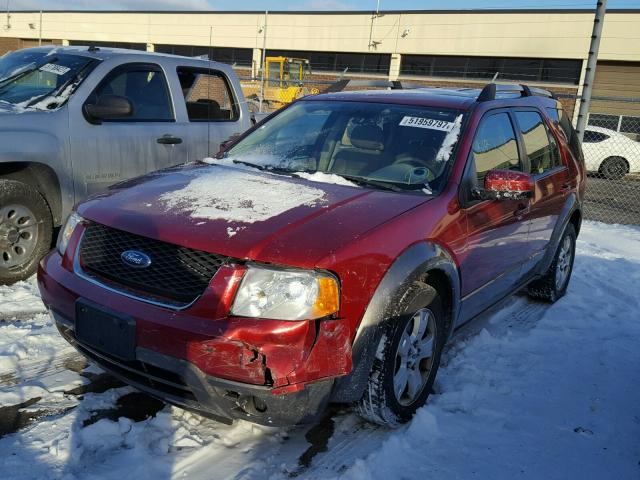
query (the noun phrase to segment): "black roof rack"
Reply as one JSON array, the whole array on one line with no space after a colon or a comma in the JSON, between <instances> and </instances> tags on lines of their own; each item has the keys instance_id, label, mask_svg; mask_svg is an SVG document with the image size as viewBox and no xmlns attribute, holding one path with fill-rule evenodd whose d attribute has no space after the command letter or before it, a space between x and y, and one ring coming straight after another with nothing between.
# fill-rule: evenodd
<instances>
[{"instance_id":1,"label":"black roof rack","mask_svg":"<svg viewBox=\"0 0 640 480\"><path fill-rule=\"evenodd\" d=\"M501 94L517 94L521 97L541 96L556 99L555 95L550 91L522 84L502 84L490 83L485 86L477 97L477 101L480 102L495 100Z\"/></svg>"}]
</instances>

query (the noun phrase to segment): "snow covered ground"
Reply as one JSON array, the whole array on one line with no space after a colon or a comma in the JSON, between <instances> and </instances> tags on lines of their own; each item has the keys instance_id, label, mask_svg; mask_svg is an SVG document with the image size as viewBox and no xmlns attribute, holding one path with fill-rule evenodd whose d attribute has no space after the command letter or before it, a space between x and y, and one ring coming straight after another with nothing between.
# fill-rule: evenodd
<instances>
[{"instance_id":1,"label":"snow covered ground","mask_svg":"<svg viewBox=\"0 0 640 480\"><path fill-rule=\"evenodd\" d=\"M241 421L228 427L147 398L89 366L62 342L38 299L34 281L0 289L0 479L120 479L309 478L381 479L412 478L639 479L640 471L640 228L587 223L580 235L573 279L566 297L553 306L531 302L524 296L514 296L462 329L447 351L428 405L407 425L394 432L369 425L345 408L332 410L319 426L287 429L264 428Z\"/></svg>"}]
</instances>

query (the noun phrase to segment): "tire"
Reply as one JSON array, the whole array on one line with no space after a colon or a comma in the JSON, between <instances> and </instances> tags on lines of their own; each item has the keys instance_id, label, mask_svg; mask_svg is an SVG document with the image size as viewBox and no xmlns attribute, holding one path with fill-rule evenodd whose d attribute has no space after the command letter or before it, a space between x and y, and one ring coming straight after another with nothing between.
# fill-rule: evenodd
<instances>
[{"instance_id":1,"label":"tire","mask_svg":"<svg viewBox=\"0 0 640 480\"><path fill-rule=\"evenodd\" d=\"M629 173L629 165L626 159L621 157L613 156L615 157L610 157L604 160L601 164L598 171L604 178L611 180L618 180L623 179L625 175Z\"/></svg>"},{"instance_id":2,"label":"tire","mask_svg":"<svg viewBox=\"0 0 640 480\"><path fill-rule=\"evenodd\" d=\"M424 405L431 391L437 372L446 336L444 316L441 299L436 290L430 286L420 282L414 282L400 300L398 311L402 313L396 318L387 320L381 340L377 347L376 355L365 392L356 407L358 414L370 422L389 427L395 427L410 420L418 408ZM408 345L406 341L421 340L424 346L430 337L432 341L430 356L420 359L420 351L414 351L413 343L407 348L400 345ZM418 323L424 314L429 318L423 335L419 337ZM399 386L400 396L395 391L395 385ZM413 362L413 367L403 361L403 357L408 362ZM404 374L408 381L403 382ZM410 382L411 377L416 381Z\"/></svg>"},{"instance_id":3,"label":"tire","mask_svg":"<svg viewBox=\"0 0 640 480\"><path fill-rule=\"evenodd\" d=\"M50 250L52 238L52 216L47 203L37 190L27 184L12 180L0 179L0 284L11 284L28 278L36 272L39 260Z\"/></svg>"},{"instance_id":4,"label":"tire","mask_svg":"<svg viewBox=\"0 0 640 480\"><path fill-rule=\"evenodd\" d=\"M555 254L554 259L549 269L542 278L536 280L529 284L527 288L528 293L531 297L552 303L557 301L565 295L571 276L575 257L576 235L575 228L570 222L566 227Z\"/></svg>"}]
</instances>

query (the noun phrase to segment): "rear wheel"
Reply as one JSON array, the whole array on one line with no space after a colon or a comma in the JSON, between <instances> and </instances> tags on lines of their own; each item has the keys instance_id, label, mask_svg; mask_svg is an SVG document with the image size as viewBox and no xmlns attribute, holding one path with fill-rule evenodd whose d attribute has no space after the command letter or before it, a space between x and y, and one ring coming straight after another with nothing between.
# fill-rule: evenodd
<instances>
[{"instance_id":1,"label":"rear wheel","mask_svg":"<svg viewBox=\"0 0 640 480\"><path fill-rule=\"evenodd\" d=\"M35 273L39 260L46 254L50 247L52 234L52 220L50 211L46 202L36 189L22 182L0 179L0 284L10 284L27 278Z\"/></svg>"},{"instance_id":2,"label":"rear wheel","mask_svg":"<svg viewBox=\"0 0 640 480\"><path fill-rule=\"evenodd\" d=\"M410 420L418 408L424 405L430 392L437 373L445 337L444 316L440 297L433 287L420 282L415 282L401 300L400 311L405 313L396 320L389 320L377 349L376 356L365 393L357 406L358 413L367 420L384 426L395 426Z\"/></svg>"},{"instance_id":3,"label":"rear wheel","mask_svg":"<svg viewBox=\"0 0 640 480\"><path fill-rule=\"evenodd\" d=\"M565 295L572 272L575 254L576 235L574 226L570 223L566 227L557 249L553 262L548 270L543 277L531 283L527 288L529 296L551 302L555 302L560 298Z\"/></svg>"},{"instance_id":4,"label":"rear wheel","mask_svg":"<svg viewBox=\"0 0 640 480\"><path fill-rule=\"evenodd\" d=\"M629 171L629 166L625 158L619 157L609 157L603 161L599 168L599 173L604 177L611 180L619 180L623 178Z\"/></svg>"}]
</instances>

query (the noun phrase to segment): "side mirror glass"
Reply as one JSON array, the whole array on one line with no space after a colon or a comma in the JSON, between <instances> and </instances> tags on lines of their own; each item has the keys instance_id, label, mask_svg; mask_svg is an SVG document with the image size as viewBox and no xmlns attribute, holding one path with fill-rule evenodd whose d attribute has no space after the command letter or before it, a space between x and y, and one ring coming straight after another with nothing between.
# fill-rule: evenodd
<instances>
[{"instance_id":1,"label":"side mirror glass","mask_svg":"<svg viewBox=\"0 0 640 480\"><path fill-rule=\"evenodd\" d=\"M133 116L133 106L129 99L125 97L116 95L102 95L93 103L87 103L84 107L85 114L92 123L99 123L103 120L123 119Z\"/></svg>"},{"instance_id":2,"label":"side mirror glass","mask_svg":"<svg viewBox=\"0 0 640 480\"><path fill-rule=\"evenodd\" d=\"M533 197L535 181L532 175L527 173L509 170L491 170L486 175L484 181L484 190L481 195L485 199L510 199L519 200Z\"/></svg>"}]
</instances>

